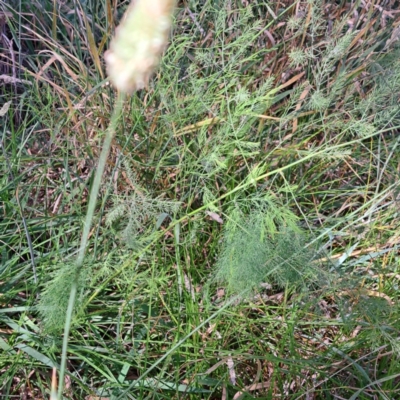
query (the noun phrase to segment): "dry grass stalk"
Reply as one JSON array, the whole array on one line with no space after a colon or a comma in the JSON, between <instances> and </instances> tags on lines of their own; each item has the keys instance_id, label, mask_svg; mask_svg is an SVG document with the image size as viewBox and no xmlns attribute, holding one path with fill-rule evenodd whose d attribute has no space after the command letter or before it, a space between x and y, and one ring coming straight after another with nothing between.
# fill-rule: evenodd
<instances>
[{"instance_id":1,"label":"dry grass stalk","mask_svg":"<svg viewBox=\"0 0 400 400\"><path fill-rule=\"evenodd\" d=\"M11 83L13 84L18 83L22 83L30 85L32 85L32 83L30 81L22 79L14 78L14 77L3 74L1 75L0 76L0 80L6 83Z\"/></svg>"}]
</instances>

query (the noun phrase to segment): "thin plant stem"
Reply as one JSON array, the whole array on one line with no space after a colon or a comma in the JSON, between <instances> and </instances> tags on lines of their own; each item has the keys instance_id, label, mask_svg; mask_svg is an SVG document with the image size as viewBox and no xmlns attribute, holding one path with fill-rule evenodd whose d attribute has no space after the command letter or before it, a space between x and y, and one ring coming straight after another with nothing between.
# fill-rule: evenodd
<instances>
[{"instance_id":1,"label":"thin plant stem","mask_svg":"<svg viewBox=\"0 0 400 400\"><path fill-rule=\"evenodd\" d=\"M79 277L83 264L92 222L102 178L105 168L112 141L114 137L125 99L125 94L121 91L118 95L113 113L111 117L109 128L107 129L102 150L99 158L99 162L96 171L90 195L89 203L84 224L84 228L82 233L80 246L76 262L76 275L73 283L72 283L66 318L64 332L59 382L58 395L58 399L62 399L64 377L66 369L66 364L68 344L68 340L72 319L73 311L76 299L77 291L77 285Z\"/></svg>"}]
</instances>

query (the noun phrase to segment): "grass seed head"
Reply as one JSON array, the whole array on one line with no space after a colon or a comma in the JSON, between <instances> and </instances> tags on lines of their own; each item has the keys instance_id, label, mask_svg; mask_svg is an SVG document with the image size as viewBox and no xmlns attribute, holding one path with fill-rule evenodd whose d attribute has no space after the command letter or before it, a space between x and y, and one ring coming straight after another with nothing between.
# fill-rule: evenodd
<instances>
[{"instance_id":1,"label":"grass seed head","mask_svg":"<svg viewBox=\"0 0 400 400\"><path fill-rule=\"evenodd\" d=\"M129 93L142 88L147 84L151 75L158 64L161 55L166 46L171 25L173 9L175 4L175 0L138 0L130 4L124 16L123 20L117 29L115 36L111 42L110 49L105 54L105 59L110 80L115 87L120 91Z\"/></svg>"}]
</instances>

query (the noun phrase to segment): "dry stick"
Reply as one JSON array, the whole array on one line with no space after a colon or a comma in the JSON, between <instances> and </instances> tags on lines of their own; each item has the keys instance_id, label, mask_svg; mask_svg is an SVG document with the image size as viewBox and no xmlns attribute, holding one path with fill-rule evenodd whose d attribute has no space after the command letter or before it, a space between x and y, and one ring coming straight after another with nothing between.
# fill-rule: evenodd
<instances>
[{"instance_id":1,"label":"dry stick","mask_svg":"<svg viewBox=\"0 0 400 400\"><path fill-rule=\"evenodd\" d=\"M76 262L76 275L72 284L68 306L65 325L62 352L58 393L58 399L62 398L64 379L65 374L68 343L68 339L77 292L77 284L79 277L82 268L92 221L96 205L96 201L100 188L101 181L112 142L123 106L125 94L120 92L117 99L108 130L107 130L94 179L90 194L89 203L86 216L79 250Z\"/></svg>"}]
</instances>

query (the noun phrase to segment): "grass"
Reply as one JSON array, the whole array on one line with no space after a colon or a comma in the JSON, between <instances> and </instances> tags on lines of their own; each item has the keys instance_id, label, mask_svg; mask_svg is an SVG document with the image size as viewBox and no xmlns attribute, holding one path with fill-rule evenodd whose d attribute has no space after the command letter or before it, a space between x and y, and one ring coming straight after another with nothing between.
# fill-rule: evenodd
<instances>
[{"instance_id":1,"label":"grass","mask_svg":"<svg viewBox=\"0 0 400 400\"><path fill-rule=\"evenodd\" d=\"M311 0L270 2L179 2L171 42L149 87L126 99L104 174L78 289L76 306L69 338L63 396L67 398L196 399L244 398L289 399L395 399L400 389L398 284L399 278L399 106L400 66L397 33L399 21L394 2L385 5ZM13 78L0 87L3 103L11 101L10 110L1 118L0 231L0 348L0 389L3 397L50 398L53 368L60 370L65 313L90 192L103 139L117 98L114 91L106 82L102 55L127 4L112 1L67 2L54 8L52 2L0 2L1 45L0 74Z\"/></svg>"}]
</instances>

